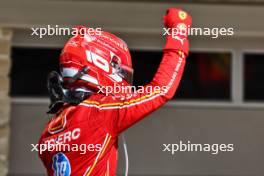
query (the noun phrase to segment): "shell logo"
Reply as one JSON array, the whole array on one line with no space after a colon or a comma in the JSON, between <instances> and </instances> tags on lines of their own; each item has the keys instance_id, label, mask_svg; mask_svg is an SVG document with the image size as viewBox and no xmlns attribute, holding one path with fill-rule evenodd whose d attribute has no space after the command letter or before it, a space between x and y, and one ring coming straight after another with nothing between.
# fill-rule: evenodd
<instances>
[{"instance_id":1,"label":"shell logo","mask_svg":"<svg viewBox=\"0 0 264 176\"><path fill-rule=\"evenodd\" d=\"M74 107L71 107L67 108L62 111L58 114L56 114L50 122L49 124L48 131L50 134L54 134L59 132L63 130L64 130L65 127L67 122L67 115L73 108Z\"/></svg>"}]
</instances>

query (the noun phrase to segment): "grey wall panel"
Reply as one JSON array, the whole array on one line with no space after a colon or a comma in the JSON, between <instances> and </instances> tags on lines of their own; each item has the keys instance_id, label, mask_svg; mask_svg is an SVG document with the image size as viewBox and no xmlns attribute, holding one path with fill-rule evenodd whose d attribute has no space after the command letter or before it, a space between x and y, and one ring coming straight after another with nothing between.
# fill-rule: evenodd
<instances>
[{"instance_id":1,"label":"grey wall panel","mask_svg":"<svg viewBox=\"0 0 264 176\"><path fill-rule=\"evenodd\" d=\"M128 144L131 163L130 173L137 174L144 174L193 175L264 175L264 170L262 166L264 161L263 143L264 131L262 126L264 121L263 115L263 110L225 109L213 108L209 109L183 108L171 108L165 107L140 123L127 131ZM180 140L187 142L189 140L193 143L226 144L231 143L235 145L235 152L222 152L217 155L213 155L205 152L177 152L174 156L166 152L162 152L162 143L179 143Z\"/></svg>"},{"instance_id":2,"label":"grey wall panel","mask_svg":"<svg viewBox=\"0 0 264 176\"><path fill-rule=\"evenodd\" d=\"M127 140L130 166L129 173L133 175L191 175L195 176L202 175L257 175L262 176L264 173L263 165L264 161L264 154L263 150L264 140L264 130L263 126L264 122L264 109L245 108L215 107L210 108L195 106L181 106L175 107L169 106L165 106L138 124L126 131L125 134ZM12 107L10 164L10 173L16 175L24 174L28 175L33 174L42 174L44 170L37 156L37 153L30 152L30 143L36 143L47 118L45 118L46 104L26 103L28 104L13 103ZM180 140L187 142L188 140L192 143L226 144L231 143L235 145L235 150L232 152L221 152L217 155L213 155L207 152L177 152L173 155L162 151L164 143L179 143ZM120 154L119 168L119 172L124 171L123 150Z\"/></svg>"},{"instance_id":3,"label":"grey wall panel","mask_svg":"<svg viewBox=\"0 0 264 176\"><path fill-rule=\"evenodd\" d=\"M47 106L42 104L25 104L27 105L19 104L12 104L11 121L11 136L10 160L9 167L11 175L20 175L25 174L29 175L34 174L40 175L38 174L43 173L44 169L38 157L38 152L31 152L31 144L35 144L38 143L38 139L45 124L48 119L45 114L46 109L47 111Z\"/></svg>"}]
</instances>

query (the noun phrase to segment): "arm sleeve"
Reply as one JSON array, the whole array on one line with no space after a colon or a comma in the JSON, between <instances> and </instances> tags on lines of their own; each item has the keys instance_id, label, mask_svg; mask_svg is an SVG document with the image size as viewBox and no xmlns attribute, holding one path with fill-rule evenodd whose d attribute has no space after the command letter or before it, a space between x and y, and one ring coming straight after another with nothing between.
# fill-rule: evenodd
<instances>
[{"instance_id":1,"label":"arm sleeve","mask_svg":"<svg viewBox=\"0 0 264 176\"><path fill-rule=\"evenodd\" d=\"M169 100L173 97L182 77L185 65L186 59L186 51L185 54L181 51L179 46L174 44L175 40L169 36L168 36L166 45L163 51L163 57L158 69L152 81L148 84L144 86L144 92L136 92L135 95L130 98L125 100L119 108L117 118L115 123L116 127L115 128L117 133L120 133L142 119L150 113L157 109L163 105ZM160 87L161 91L157 91L157 87ZM188 43L187 38L185 42Z\"/></svg>"}]
</instances>

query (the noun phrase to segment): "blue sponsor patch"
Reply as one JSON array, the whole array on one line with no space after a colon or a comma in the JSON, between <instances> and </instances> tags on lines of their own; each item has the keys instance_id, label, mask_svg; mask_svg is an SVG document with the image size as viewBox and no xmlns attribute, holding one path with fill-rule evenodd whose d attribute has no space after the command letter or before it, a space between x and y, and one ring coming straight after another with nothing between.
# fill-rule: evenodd
<instances>
[{"instance_id":1,"label":"blue sponsor patch","mask_svg":"<svg viewBox=\"0 0 264 176\"><path fill-rule=\"evenodd\" d=\"M70 163L68 159L64 154L60 152L53 156L52 160L53 160L52 168L54 172L53 176L70 176L71 172L71 168Z\"/></svg>"}]
</instances>

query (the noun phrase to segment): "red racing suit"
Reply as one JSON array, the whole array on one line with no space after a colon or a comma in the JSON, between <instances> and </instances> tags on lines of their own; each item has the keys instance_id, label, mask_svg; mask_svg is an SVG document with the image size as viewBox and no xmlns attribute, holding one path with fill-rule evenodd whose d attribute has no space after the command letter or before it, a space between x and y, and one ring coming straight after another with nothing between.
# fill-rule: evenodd
<instances>
[{"instance_id":1,"label":"red racing suit","mask_svg":"<svg viewBox=\"0 0 264 176\"><path fill-rule=\"evenodd\" d=\"M143 88L153 91L137 92L130 97L122 100L111 95L107 96L99 93L95 93L90 96L83 102L76 106L67 105L63 107L57 115L49 121L44 130L39 141L39 155L47 170L48 176L67 176L71 175L76 176L116 176L117 154L118 147L117 142L119 134L151 113L163 105L172 98L177 88L182 77L188 51L188 40L186 37L184 47L180 45L182 42L168 35L166 46L165 44L163 57L159 67L152 81ZM163 87L166 86L166 90L161 91L154 87Z\"/></svg>"}]
</instances>

